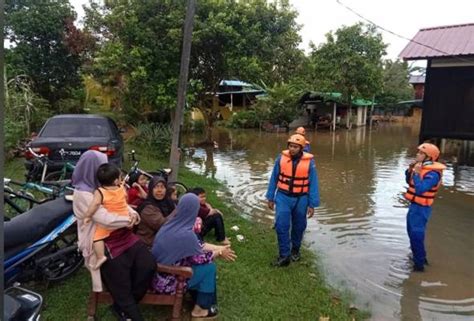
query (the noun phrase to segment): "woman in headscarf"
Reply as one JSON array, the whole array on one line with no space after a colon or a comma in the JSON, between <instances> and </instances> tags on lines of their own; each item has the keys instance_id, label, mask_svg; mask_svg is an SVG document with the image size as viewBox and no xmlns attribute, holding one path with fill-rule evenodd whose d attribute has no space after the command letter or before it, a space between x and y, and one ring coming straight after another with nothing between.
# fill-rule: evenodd
<instances>
[{"instance_id":1,"label":"woman in headscarf","mask_svg":"<svg viewBox=\"0 0 474 321\"><path fill-rule=\"evenodd\" d=\"M153 243L152 251L157 263L168 265L187 266L192 267L193 273L192 278L187 281L187 287L196 302L191 314L193 318L208 319L214 319L217 315L216 280L216 267L213 261L217 256L232 262L237 257L229 245L225 246L219 246L208 244L201 244L193 228L199 209L199 199L196 195L189 193L183 196L180 200L177 207L176 212L168 222L164 224L156 236ZM176 280L172 275L156 273L152 283L154 290L160 293L174 293L176 289Z\"/></svg>"},{"instance_id":2,"label":"woman in headscarf","mask_svg":"<svg viewBox=\"0 0 474 321\"><path fill-rule=\"evenodd\" d=\"M144 320L138 308L138 303L143 297L148 289L155 270L155 264L154 259L144 244L132 232L131 227L139 222L139 215L131 210L129 217L120 216L109 212L102 207L94 214L92 224L84 224L85 214L93 199L93 193L100 186L96 176L99 166L108 162L106 154L96 151L86 151L79 160L72 175L72 182L74 187L73 208L77 220L78 232L78 245L85 259L86 267L95 265L96 259L92 246L92 240L96 227L96 223L110 229L115 229L105 241L105 245L108 259L99 270L89 270L91 274L93 291L102 292L102 280L114 299L112 310L121 318L128 318L134 321L140 321Z\"/></svg>"},{"instance_id":3,"label":"woman in headscarf","mask_svg":"<svg viewBox=\"0 0 474 321\"><path fill-rule=\"evenodd\" d=\"M155 176L150 181L148 185L148 196L138 208L138 213L140 214L141 220L135 232L150 249L156 234L164 223L165 224L170 217L176 206L174 202L167 196L167 184L166 179L161 176Z\"/></svg>"}]
</instances>

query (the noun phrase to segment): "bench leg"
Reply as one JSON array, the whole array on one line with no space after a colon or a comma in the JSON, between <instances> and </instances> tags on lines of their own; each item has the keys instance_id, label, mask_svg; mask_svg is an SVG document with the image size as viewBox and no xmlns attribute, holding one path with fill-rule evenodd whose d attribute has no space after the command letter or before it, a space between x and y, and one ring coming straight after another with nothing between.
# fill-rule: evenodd
<instances>
[{"instance_id":1,"label":"bench leg","mask_svg":"<svg viewBox=\"0 0 474 321\"><path fill-rule=\"evenodd\" d=\"M88 310L88 320L95 320L96 312L98 303L99 293L97 292L92 292L92 290L89 297Z\"/></svg>"},{"instance_id":2,"label":"bench leg","mask_svg":"<svg viewBox=\"0 0 474 321\"><path fill-rule=\"evenodd\" d=\"M178 282L175 297L175 299L172 312L172 316L171 320L174 321L179 321L181 320L182 306L184 291L184 286L185 282L184 279L178 278Z\"/></svg>"}]
</instances>

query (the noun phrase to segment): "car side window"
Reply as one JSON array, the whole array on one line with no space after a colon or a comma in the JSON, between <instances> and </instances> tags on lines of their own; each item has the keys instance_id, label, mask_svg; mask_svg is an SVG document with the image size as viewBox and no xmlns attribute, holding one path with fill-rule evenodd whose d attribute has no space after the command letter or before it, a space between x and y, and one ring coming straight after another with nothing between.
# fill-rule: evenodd
<instances>
[{"instance_id":1,"label":"car side window","mask_svg":"<svg viewBox=\"0 0 474 321\"><path fill-rule=\"evenodd\" d=\"M109 121L114 138L115 137L119 138L120 136L120 132L117 125L116 124L112 119L109 119Z\"/></svg>"}]
</instances>

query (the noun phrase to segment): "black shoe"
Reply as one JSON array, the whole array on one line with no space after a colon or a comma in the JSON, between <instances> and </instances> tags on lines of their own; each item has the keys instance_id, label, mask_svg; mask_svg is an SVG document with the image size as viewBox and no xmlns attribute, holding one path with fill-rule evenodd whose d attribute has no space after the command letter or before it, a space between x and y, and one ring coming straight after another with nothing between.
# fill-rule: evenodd
<instances>
[{"instance_id":1,"label":"black shoe","mask_svg":"<svg viewBox=\"0 0 474 321\"><path fill-rule=\"evenodd\" d=\"M290 255L286 257L278 257L273 263L272 261L272 266L277 267L285 267L289 265L291 261Z\"/></svg>"},{"instance_id":2,"label":"black shoe","mask_svg":"<svg viewBox=\"0 0 474 321\"><path fill-rule=\"evenodd\" d=\"M424 265L429 265L429 263L427 259L425 257Z\"/></svg>"},{"instance_id":3,"label":"black shoe","mask_svg":"<svg viewBox=\"0 0 474 321\"><path fill-rule=\"evenodd\" d=\"M414 265L413 270L416 272L424 272L424 266L420 266Z\"/></svg>"},{"instance_id":4,"label":"black shoe","mask_svg":"<svg viewBox=\"0 0 474 321\"><path fill-rule=\"evenodd\" d=\"M301 256L299 250L292 250L291 253L291 260L294 262L296 262L300 260Z\"/></svg>"}]
</instances>

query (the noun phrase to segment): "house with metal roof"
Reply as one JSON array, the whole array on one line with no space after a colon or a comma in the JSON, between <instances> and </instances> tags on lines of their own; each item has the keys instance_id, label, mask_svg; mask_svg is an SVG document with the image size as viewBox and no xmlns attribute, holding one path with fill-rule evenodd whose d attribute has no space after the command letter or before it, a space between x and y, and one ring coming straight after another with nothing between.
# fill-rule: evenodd
<instances>
[{"instance_id":1,"label":"house with metal roof","mask_svg":"<svg viewBox=\"0 0 474 321\"><path fill-rule=\"evenodd\" d=\"M307 92L302 95L299 102L306 111L308 119L312 126L319 128L327 128L335 130L337 126L344 126L348 128L355 126L364 126L367 122L368 111L374 103L370 100L355 98L352 99L352 108L350 108L343 99L342 93L336 92ZM290 127L302 126L304 124L293 122Z\"/></svg>"},{"instance_id":2,"label":"house with metal roof","mask_svg":"<svg viewBox=\"0 0 474 321\"><path fill-rule=\"evenodd\" d=\"M400 53L400 58L407 60L427 60L427 65L423 101L423 111L420 132L420 140L447 138L469 140L474 140L474 23L445 26L421 29Z\"/></svg>"},{"instance_id":3,"label":"house with metal roof","mask_svg":"<svg viewBox=\"0 0 474 321\"><path fill-rule=\"evenodd\" d=\"M217 92L209 93L207 95L211 101L209 103L212 107L213 113L215 113L217 118L221 118L225 120L229 119L232 115L234 113L240 110L243 110L252 105L256 100L258 96L266 93L264 89L256 85L239 80L222 80L219 84ZM201 113L198 109L194 109L192 116L193 120L204 119Z\"/></svg>"}]
</instances>

